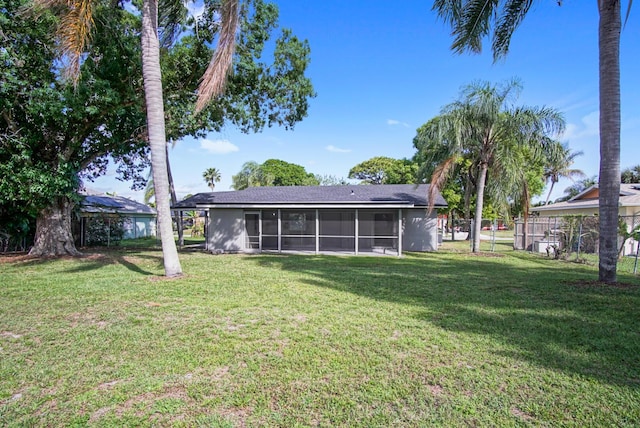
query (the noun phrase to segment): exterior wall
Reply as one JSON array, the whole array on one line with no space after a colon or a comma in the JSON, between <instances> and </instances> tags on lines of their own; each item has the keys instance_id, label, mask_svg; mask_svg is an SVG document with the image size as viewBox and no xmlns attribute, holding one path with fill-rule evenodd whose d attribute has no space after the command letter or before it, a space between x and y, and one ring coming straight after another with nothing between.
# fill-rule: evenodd
<instances>
[{"instance_id":1,"label":"exterior wall","mask_svg":"<svg viewBox=\"0 0 640 428\"><path fill-rule=\"evenodd\" d=\"M210 209L207 243L207 250L214 252L218 251L231 252L249 252L245 244L245 209ZM438 247L437 236L437 219L435 210L430 216L425 209L402 209L402 250L419 252L436 251ZM379 247L392 248L397 239L388 237L371 237L381 232L375 230L372 222L359 221L359 252L365 253L370 252ZM323 225L322 234L318 233L321 240L320 251L327 241L322 235L337 235L330 238L341 242L336 246L337 250L345 251L344 240L354 240L355 226L340 225L327 223L329 229L325 230ZM370 218L372 213L394 213L395 219L391 226L395 229L392 233L397 236L398 225L397 216L397 209L385 209L379 210L364 209L359 211L364 219L363 213L368 212ZM290 220L282 220L282 250L297 250L284 245L292 239L286 238L288 227L285 223ZM263 246L271 250L278 248L266 243L265 233L272 240L269 232L263 231ZM311 236L303 235L308 239L312 240L315 246L316 230ZM299 250L309 251L308 246L301 246Z\"/></svg>"},{"instance_id":2,"label":"exterior wall","mask_svg":"<svg viewBox=\"0 0 640 428\"><path fill-rule=\"evenodd\" d=\"M640 207L638 206L629 206L625 207L620 207L620 215L623 216L639 216L640 218Z\"/></svg>"},{"instance_id":3,"label":"exterior wall","mask_svg":"<svg viewBox=\"0 0 640 428\"><path fill-rule=\"evenodd\" d=\"M596 207L592 208L570 209L544 210L536 211L540 213L540 217L551 217L571 215L577 215L590 216L599 213L599 208ZM619 215L624 216L631 216L640 214L640 206L627 206L625 207L619 207Z\"/></svg>"},{"instance_id":4,"label":"exterior wall","mask_svg":"<svg viewBox=\"0 0 640 428\"><path fill-rule=\"evenodd\" d=\"M571 215L581 215L590 216L598 213L600 209L596 208L584 208L580 209L567 209L545 210L539 210L541 211L532 210L535 212L539 212L539 217L553 217Z\"/></svg>"},{"instance_id":5,"label":"exterior wall","mask_svg":"<svg viewBox=\"0 0 640 428\"><path fill-rule=\"evenodd\" d=\"M210 209L207 243L207 250L212 251L239 252L244 250L244 210L240 209Z\"/></svg>"},{"instance_id":6,"label":"exterior wall","mask_svg":"<svg viewBox=\"0 0 640 428\"><path fill-rule=\"evenodd\" d=\"M426 209L405 209L403 212L404 227L402 240L403 240L402 251L412 251L421 252L436 251L438 246L437 237L437 219L435 210L429 215Z\"/></svg>"},{"instance_id":7,"label":"exterior wall","mask_svg":"<svg viewBox=\"0 0 640 428\"><path fill-rule=\"evenodd\" d=\"M125 222L125 233L123 239L131 239L156 236L156 221L155 217L128 217Z\"/></svg>"}]
</instances>

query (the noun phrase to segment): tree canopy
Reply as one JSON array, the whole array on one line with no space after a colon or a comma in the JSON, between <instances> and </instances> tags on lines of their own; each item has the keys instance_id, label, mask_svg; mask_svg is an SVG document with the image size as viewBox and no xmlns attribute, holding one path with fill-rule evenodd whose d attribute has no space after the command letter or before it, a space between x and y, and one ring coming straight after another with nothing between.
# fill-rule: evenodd
<instances>
[{"instance_id":1,"label":"tree canopy","mask_svg":"<svg viewBox=\"0 0 640 428\"><path fill-rule=\"evenodd\" d=\"M34 215L49 216L55 206L67 208L61 215L70 223L72 201L83 182L104 174L110 160L115 161L120 179L131 181L134 188L142 188L145 182L144 171L149 163L141 78L140 41L140 16L106 2L97 4L93 15L100 24L93 26L93 35L80 69L81 75L75 88L60 73L53 36L57 21L47 10L39 13L37 19L27 19L19 14L26 0L1 0L0 21L5 42L0 52L0 66L5 80L0 88L0 204L18 204ZM243 132L258 131L265 126L278 125L291 128L307 114L308 98L314 96L312 84L304 74L309 61L309 46L285 29L275 42L273 55L265 55L264 48L277 26L277 7L259 0L255 0L243 9L233 74L224 94L211 103L198 115L193 115L198 80L211 57L211 43L215 35L214 14L201 18L210 20L197 34L187 35L162 50L162 60L168 137L175 140L187 135L200 136L229 124L237 126ZM262 58L273 58L272 64Z\"/></svg>"},{"instance_id":2,"label":"tree canopy","mask_svg":"<svg viewBox=\"0 0 640 428\"><path fill-rule=\"evenodd\" d=\"M621 173L621 183L629 184L636 183L640 183L640 164L632 167L624 169Z\"/></svg>"},{"instance_id":3,"label":"tree canopy","mask_svg":"<svg viewBox=\"0 0 640 428\"><path fill-rule=\"evenodd\" d=\"M610 283L616 282L618 227L620 180L620 132L621 124L620 101L620 36L622 28L621 0L598 0L597 5L599 13L598 34L599 62L599 98L600 106L599 125L600 145L599 240L599 280ZM455 0L435 0L433 6L438 15L451 26L454 39L452 49L459 53L466 51L477 53L482 51L483 38L492 37L492 49L495 61L507 55L513 33L522 22L535 2L530 0L490 1ZM626 15L628 19L632 1L628 0Z\"/></svg>"},{"instance_id":4,"label":"tree canopy","mask_svg":"<svg viewBox=\"0 0 640 428\"><path fill-rule=\"evenodd\" d=\"M418 165L410 159L396 159L382 156L378 156L355 165L349 172L348 178L361 180L365 184L413 184L417 182L417 177Z\"/></svg>"},{"instance_id":5,"label":"tree canopy","mask_svg":"<svg viewBox=\"0 0 640 428\"><path fill-rule=\"evenodd\" d=\"M423 161L422 174L431 177L432 189L442 188L459 165L469 164L469 181L474 182L476 200L473 251L479 251L480 235L480 223L484 206L485 189L488 178L494 177L493 184L505 189L528 185L527 170L524 160L549 146L551 136L556 135L564 129L564 121L561 114L554 109L537 107L515 106L513 102L521 89L518 81L510 81L498 86L487 82L478 82L464 87L459 100L444 107L439 115L420 127L413 143L420 152L418 158ZM499 177L511 177L507 182L501 181Z\"/></svg>"},{"instance_id":6,"label":"tree canopy","mask_svg":"<svg viewBox=\"0 0 640 428\"><path fill-rule=\"evenodd\" d=\"M308 172L302 166L277 159L270 159L261 164L253 161L246 162L238 173L231 178L233 182L232 187L236 190L241 190L249 187L270 186L296 186L317 185L321 184L314 174Z\"/></svg>"}]
</instances>

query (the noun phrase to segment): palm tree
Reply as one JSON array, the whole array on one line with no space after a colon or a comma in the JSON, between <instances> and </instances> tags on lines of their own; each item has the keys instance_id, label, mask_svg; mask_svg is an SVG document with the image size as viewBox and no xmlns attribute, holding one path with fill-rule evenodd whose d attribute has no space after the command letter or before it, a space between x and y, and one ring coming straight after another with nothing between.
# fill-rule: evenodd
<instances>
[{"instance_id":1,"label":"palm tree","mask_svg":"<svg viewBox=\"0 0 640 428\"><path fill-rule=\"evenodd\" d=\"M564 189L564 194L567 195L559 200L568 200L574 197L593 186L598 184L598 176L593 176L591 177L586 177L576 182L570 186Z\"/></svg>"},{"instance_id":2,"label":"palm tree","mask_svg":"<svg viewBox=\"0 0 640 428\"><path fill-rule=\"evenodd\" d=\"M149 143L159 232L161 237L165 275L169 277L182 275L182 271L174 238L170 208L170 189L167 158L167 148L160 62L160 41L158 31L158 0L142 0L142 31L141 35L143 79L147 112L147 128ZM62 7L59 35L62 53L67 56L69 66L67 70L74 80L78 79L80 59L90 39L93 22L92 11L97 0L39 0L39 4L51 8ZM235 51L235 39L239 16L238 0L222 0L220 33L218 41L218 47L206 72L199 90L196 111L200 111L214 97L222 93ZM177 16L172 10L181 8L181 3L168 0L166 4L171 13L166 13L165 17Z\"/></svg>"},{"instance_id":3,"label":"palm tree","mask_svg":"<svg viewBox=\"0 0 640 428\"><path fill-rule=\"evenodd\" d=\"M599 37L600 129L599 254L599 281L610 283L616 282L617 254L617 230L618 226L620 178L620 70L619 51L621 27L621 0L598 0L598 7L600 18L598 28ZM434 8L440 16L451 25L454 38L452 49L459 53L466 51L481 52L483 38L492 33L492 49L495 61L508 53L511 36L527 14L534 0L483 1L471 0L434 0ZM633 0L628 0L627 17Z\"/></svg>"},{"instance_id":4,"label":"palm tree","mask_svg":"<svg viewBox=\"0 0 640 428\"><path fill-rule=\"evenodd\" d=\"M586 176L583 171L579 169L575 169L571 168L575 158L583 154L582 151L576 152L572 152L569 148L567 144L562 144L558 142L548 159L547 163L544 168L544 176L545 182L550 182L551 185L545 201L545 205L548 204L549 200L555 184L562 178L568 178L572 180L572 182L574 177L582 178Z\"/></svg>"},{"instance_id":5,"label":"palm tree","mask_svg":"<svg viewBox=\"0 0 640 428\"><path fill-rule=\"evenodd\" d=\"M472 159L476 174L476 204L472 251L479 252L481 223L487 173L493 166L502 146L513 144L539 144L546 141L549 134L555 134L564 130L564 119L555 109L531 107L511 107L510 99L514 97L520 88L518 81L511 81L500 87L480 82L467 86L463 91L461 100L444 107L438 117L419 129L419 134L416 138L422 147L431 147L436 149L424 153L427 164L437 164L431 179L432 189L441 188L458 160L462 158Z\"/></svg>"},{"instance_id":6,"label":"palm tree","mask_svg":"<svg viewBox=\"0 0 640 428\"><path fill-rule=\"evenodd\" d=\"M142 4L142 33L141 37L142 49L142 66L147 114L147 129L151 155L151 161L154 185L158 227L162 245L165 275L169 277L182 275L182 271L173 234L173 228L170 209L170 199L167 163L167 148L160 62L160 43L158 35L158 8L156 0L144 0Z\"/></svg>"},{"instance_id":7,"label":"palm tree","mask_svg":"<svg viewBox=\"0 0 640 428\"><path fill-rule=\"evenodd\" d=\"M213 191L215 187L215 183L220 182L221 178L220 172L219 172L217 168L208 168L208 169L204 171L203 176L204 179L207 184L211 189Z\"/></svg>"}]
</instances>

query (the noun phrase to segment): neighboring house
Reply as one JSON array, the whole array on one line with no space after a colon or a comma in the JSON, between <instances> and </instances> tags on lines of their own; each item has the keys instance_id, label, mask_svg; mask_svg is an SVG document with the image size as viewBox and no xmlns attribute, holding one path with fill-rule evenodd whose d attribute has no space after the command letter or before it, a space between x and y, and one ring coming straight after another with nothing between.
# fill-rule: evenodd
<instances>
[{"instance_id":1,"label":"neighboring house","mask_svg":"<svg viewBox=\"0 0 640 428\"><path fill-rule=\"evenodd\" d=\"M124 234L123 239L129 239L156 236L156 212L153 208L138 202L122 197L116 196L89 194L90 195L82 195L82 199L80 203L80 222L76 227L76 231L79 238L79 243L81 246L85 245L86 235L86 226L91 219L98 217L107 219L120 217L124 219Z\"/></svg>"},{"instance_id":2,"label":"neighboring house","mask_svg":"<svg viewBox=\"0 0 640 428\"><path fill-rule=\"evenodd\" d=\"M533 207L531 210L538 213L542 216L548 217L570 215L593 215L599 213L599 190L598 185L594 185L567 201L537 207ZM640 183L632 184L626 184L622 183L620 188L619 207L619 215L624 217L631 216L640 216Z\"/></svg>"},{"instance_id":3,"label":"neighboring house","mask_svg":"<svg viewBox=\"0 0 640 428\"><path fill-rule=\"evenodd\" d=\"M535 218L530 218L528 226L529 230L526 244L522 248L529 248L528 245L533 245L535 250L537 242L538 251L542 252L550 244L557 244L557 238L553 233L560 228L563 216L584 216L583 223L588 220L588 229L595 231L597 237L598 222L596 217L599 213L599 186L595 184L569 200L542 206L534 207L530 210L539 215L539 221ZM619 204L619 214L627 224L627 230L630 231L640 223L640 183L628 184L622 183L620 187ZM619 237L619 244L622 248L622 254L636 254L638 243L633 239L627 239L623 246L621 237ZM594 243L590 252L597 252L597 239L593 239ZM516 232L516 242L518 242L518 236ZM547 223L544 218L549 218ZM546 226L551 224L555 226Z\"/></svg>"},{"instance_id":4,"label":"neighboring house","mask_svg":"<svg viewBox=\"0 0 640 428\"><path fill-rule=\"evenodd\" d=\"M287 251L321 253L326 252L359 253L380 253L401 255L402 251L436 251L438 243L436 210L428 212L428 200L429 185L366 185L320 186L256 187L236 191L200 193L180 202L172 208L183 210L208 210L206 237L207 250L214 252L256 252L267 251L280 252ZM435 209L447 207L445 201L438 192L434 204Z\"/></svg>"}]
</instances>

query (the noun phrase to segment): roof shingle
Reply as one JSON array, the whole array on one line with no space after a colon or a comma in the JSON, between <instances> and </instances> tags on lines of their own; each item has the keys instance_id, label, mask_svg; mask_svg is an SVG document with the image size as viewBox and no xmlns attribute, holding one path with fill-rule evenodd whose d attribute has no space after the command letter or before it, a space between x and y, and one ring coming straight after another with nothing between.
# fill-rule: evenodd
<instances>
[{"instance_id":1,"label":"roof shingle","mask_svg":"<svg viewBox=\"0 0 640 428\"><path fill-rule=\"evenodd\" d=\"M199 193L176 204L173 208L193 209L204 206L229 205L268 205L272 204L285 205L289 204L296 205L309 205L320 204L341 206L351 204L366 204L370 205L383 204L405 204L409 206L428 207L428 200L429 184L416 185L408 184L399 185L353 185L331 186L294 186L272 187L253 187L238 191L231 191ZM447 207L446 200L437 192L434 207Z\"/></svg>"}]
</instances>

